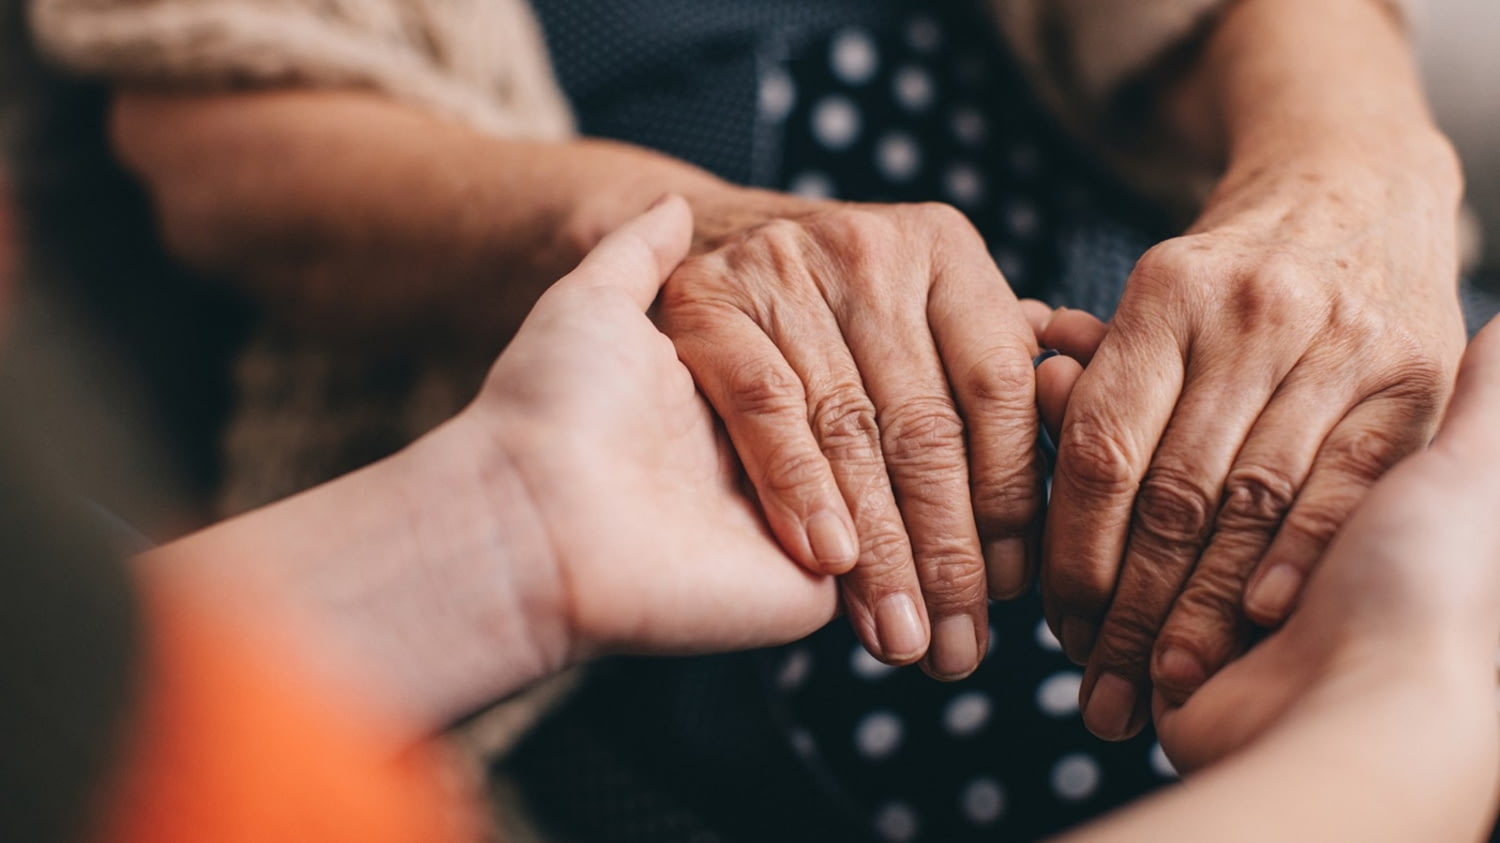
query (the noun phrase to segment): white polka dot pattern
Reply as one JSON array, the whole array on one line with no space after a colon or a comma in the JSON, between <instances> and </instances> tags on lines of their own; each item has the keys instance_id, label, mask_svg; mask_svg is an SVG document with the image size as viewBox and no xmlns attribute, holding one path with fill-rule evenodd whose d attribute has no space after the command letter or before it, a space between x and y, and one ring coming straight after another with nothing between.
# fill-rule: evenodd
<instances>
[{"instance_id":1,"label":"white polka dot pattern","mask_svg":"<svg viewBox=\"0 0 1500 843\"><path fill-rule=\"evenodd\" d=\"M796 648L785 655L776 679L777 687L784 692L794 690L804 685L811 673L813 660L811 652L805 648Z\"/></svg>"},{"instance_id":2,"label":"white polka dot pattern","mask_svg":"<svg viewBox=\"0 0 1500 843\"><path fill-rule=\"evenodd\" d=\"M1004 814L1006 806L1006 793L1004 787L993 778L981 777L970 782L963 790L960 796L961 810L966 820L977 826L987 826L995 824Z\"/></svg>"},{"instance_id":3,"label":"white polka dot pattern","mask_svg":"<svg viewBox=\"0 0 1500 843\"><path fill-rule=\"evenodd\" d=\"M1086 800L1094 794L1099 786L1102 774L1098 762L1091 756L1080 752L1062 757L1054 766L1051 775L1051 785L1054 793L1059 799L1070 802L1076 802Z\"/></svg>"},{"instance_id":4,"label":"white polka dot pattern","mask_svg":"<svg viewBox=\"0 0 1500 843\"><path fill-rule=\"evenodd\" d=\"M833 71L842 81L850 85L860 85L869 81L878 70L879 60L875 45L870 35L862 30L846 30L835 37L831 45L830 60Z\"/></svg>"},{"instance_id":5,"label":"white polka dot pattern","mask_svg":"<svg viewBox=\"0 0 1500 843\"><path fill-rule=\"evenodd\" d=\"M778 122L785 120L796 104L796 90L795 85L789 74L780 69L774 69L763 74L760 82L758 104L761 115L768 120Z\"/></svg>"},{"instance_id":6,"label":"white polka dot pattern","mask_svg":"<svg viewBox=\"0 0 1500 843\"><path fill-rule=\"evenodd\" d=\"M809 171L800 174L791 180L789 187L790 192L801 197L811 199L829 199L837 195L837 189L831 178L824 173Z\"/></svg>"},{"instance_id":7,"label":"white polka dot pattern","mask_svg":"<svg viewBox=\"0 0 1500 843\"><path fill-rule=\"evenodd\" d=\"M831 96L819 102L814 109L812 116L812 127L815 138L828 150L839 150L847 148L855 142L860 134L862 121L860 114L856 107L849 99L839 96Z\"/></svg>"},{"instance_id":8,"label":"white polka dot pattern","mask_svg":"<svg viewBox=\"0 0 1500 843\"><path fill-rule=\"evenodd\" d=\"M855 732L855 745L860 754L871 760L879 760L887 757L894 753L900 745L904 730L901 720L893 713L886 711L879 711L867 715L858 725Z\"/></svg>"},{"instance_id":9,"label":"white polka dot pattern","mask_svg":"<svg viewBox=\"0 0 1500 843\"><path fill-rule=\"evenodd\" d=\"M1048 716L1057 718L1070 716L1079 712L1079 693L1083 676L1080 673L1070 671L1056 674L1048 678L1038 688L1036 697L1038 709Z\"/></svg>"},{"instance_id":10,"label":"white polka dot pattern","mask_svg":"<svg viewBox=\"0 0 1500 843\"><path fill-rule=\"evenodd\" d=\"M879 680L889 675L897 669L880 661L879 662L863 645L857 644L851 649L850 660L850 668L853 673L860 678L869 681Z\"/></svg>"},{"instance_id":11,"label":"white polka dot pattern","mask_svg":"<svg viewBox=\"0 0 1500 843\"><path fill-rule=\"evenodd\" d=\"M945 185L948 200L961 207L975 205L984 197L985 187L982 175L974 166L964 163L956 163L949 167L945 175Z\"/></svg>"},{"instance_id":12,"label":"white polka dot pattern","mask_svg":"<svg viewBox=\"0 0 1500 843\"><path fill-rule=\"evenodd\" d=\"M962 738L974 735L986 726L990 718L992 710L992 702L985 693L978 691L969 691L954 697L944 709L944 726L952 736Z\"/></svg>"},{"instance_id":13,"label":"white polka dot pattern","mask_svg":"<svg viewBox=\"0 0 1500 843\"><path fill-rule=\"evenodd\" d=\"M919 828L918 818L913 808L905 803L893 802L882 807L876 812L874 823L876 832L882 839L891 843L908 843L916 838Z\"/></svg>"},{"instance_id":14,"label":"white polka dot pattern","mask_svg":"<svg viewBox=\"0 0 1500 843\"><path fill-rule=\"evenodd\" d=\"M901 106L909 111L920 112L930 107L935 96L934 83L929 73L921 68L914 66L905 66L896 72L892 84L894 97Z\"/></svg>"},{"instance_id":15,"label":"white polka dot pattern","mask_svg":"<svg viewBox=\"0 0 1500 843\"><path fill-rule=\"evenodd\" d=\"M1178 778L1179 775L1175 767L1169 759L1160 743L1153 743L1149 758L1152 769L1159 775L1166 778Z\"/></svg>"},{"instance_id":16,"label":"white polka dot pattern","mask_svg":"<svg viewBox=\"0 0 1500 843\"><path fill-rule=\"evenodd\" d=\"M1045 620L1038 622L1035 632L1034 637L1037 644L1041 649L1051 652L1061 652L1061 644L1048 626Z\"/></svg>"},{"instance_id":17,"label":"white polka dot pattern","mask_svg":"<svg viewBox=\"0 0 1500 843\"><path fill-rule=\"evenodd\" d=\"M877 164L884 176L895 182L905 182L916 176L922 164L921 152L916 143L909 135L899 132L892 132L883 137L879 143L876 150Z\"/></svg>"}]
</instances>

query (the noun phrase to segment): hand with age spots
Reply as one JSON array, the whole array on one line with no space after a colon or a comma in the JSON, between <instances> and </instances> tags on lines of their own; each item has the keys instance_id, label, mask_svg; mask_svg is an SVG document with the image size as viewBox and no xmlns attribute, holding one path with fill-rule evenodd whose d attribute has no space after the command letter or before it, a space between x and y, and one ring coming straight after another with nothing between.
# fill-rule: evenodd
<instances>
[{"instance_id":1,"label":"hand with age spots","mask_svg":"<svg viewBox=\"0 0 1500 843\"><path fill-rule=\"evenodd\" d=\"M1079 377L1061 425L1041 580L1047 616L1070 658L1087 666L1083 689L1085 721L1101 738L1126 739L1144 726L1152 688L1180 701L1245 648L1254 625L1275 626L1286 617L1314 563L1368 488L1396 462L1427 444L1446 400L1463 340L1452 223L1457 195L1446 186L1413 184L1414 175L1355 173L1337 182L1365 185L1363 194L1334 192L1287 167L1231 176L1191 232L1148 251L1135 268L1111 325ZM1328 162L1325 172L1365 166ZM1403 196L1399 209L1391 209L1389 195Z\"/></svg>"},{"instance_id":2,"label":"hand with age spots","mask_svg":"<svg viewBox=\"0 0 1500 843\"><path fill-rule=\"evenodd\" d=\"M773 531L790 554L816 573L840 574L846 614L870 653L892 665L920 661L928 674L948 680L965 677L979 665L987 645L987 598L1021 594L1030 584L1042 487L1034 445L1037 429L1032 361L1037 349L1025 316L974 227L955 208L939 205L876 205L806 200L736 189L698 198L699 223L694 254L667 280L657 318L732 438Z\"/></svg>"}]
</instances>

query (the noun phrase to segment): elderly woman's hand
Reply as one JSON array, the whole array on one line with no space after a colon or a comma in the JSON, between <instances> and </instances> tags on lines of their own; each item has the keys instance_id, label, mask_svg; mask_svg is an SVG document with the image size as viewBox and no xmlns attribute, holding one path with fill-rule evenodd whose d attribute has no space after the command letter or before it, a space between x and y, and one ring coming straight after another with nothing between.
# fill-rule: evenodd
<instances>
[{"instance_id":1,"label":"elderly woman's hand","mask_svg":"<svg viewBox=\"0 0 1500 843\"><path fill-rule=\"evenodd\" d=\"M1158 694L1153 709L1163 746L1180 769L1191 772L1253 741L1303 706L1345 705L1406 677L1416 706L1404 731L1461 729L1462 743L1491 760L1484 766L1494 769L1494 652L1500 633L1500 528L1493 515L1500 496L1500 440L1493 434L1500 417L1500 322L1483 331L1467 354L1451 409L1431 449L1406 461L1378 483L1341 531L1310 580L1301 603L1285 625L1207 683L1182 706ZM1369 735L1377 746L1389 736ZM1443 751L1435 744L1429 760Z\"/></svg>"},{"instance_id":2,"label":"elderly woman's hand","mask_svg":"<svg viewBox=\"0 0 1500 843\"><path fill-rule=\"evenodd\" d=\"M1445 402L1464 336L1456 296L1455 222L1459 180L1440 143L1427 169L1382 170L1383 155L1337 150L1320 157L1302 154L1235 168L1189 235L1158 245L1139 262L1110 328L1071 397L1060 438L1042 578L1048 617L1070 657L1088 666L1083 687L1086 724L1103 738L1127 738L1144 724L1151 685L1179 702L1243 648L1251 621L1272 626L1283 620L1316 559L1369 486L1398 460L1426 444Z\"/></svg>"},{"instance_id":3,"label":"elderly woman's hand","mask_svg":"<svg viewBox=\"0 0 1500 843\"><path fill-rule=\"evenodd\" d=\"M659 321L727 428L773 530L788 551L814 571L843 574L845 605L855 629L872 653L889 663L923 662L928 673L951 680L975 670L987 646L986 600L1025 590L1042 492L1035 450L1034 333L978 234L960 213L943 205L888 206L806 201L754 191L726 190L715 199L696 201L699 223L695 254L669 279L659 306Z\"/></svg>"}]
</instances>

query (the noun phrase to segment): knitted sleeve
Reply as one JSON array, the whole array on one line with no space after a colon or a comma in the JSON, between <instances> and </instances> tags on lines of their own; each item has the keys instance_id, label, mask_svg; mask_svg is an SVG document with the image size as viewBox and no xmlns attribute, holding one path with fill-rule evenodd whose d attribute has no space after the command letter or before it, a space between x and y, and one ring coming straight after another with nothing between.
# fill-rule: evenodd
<instances>
[{"instance_id":1,"label":"knitted sleeve","mask_svg":"<svg viewBox=\"0 0 1500 843\"><path fill-rule=\"evenodd\" d=\"M1133 127L1121 120L1122 95L1146 80L1208 32L1217 18L1236 0L988 0L1010 46L1045 101L1067 127L1111 161L1135 186L1181 211L1200 203L1217 174L1183 168L1180 154L1152 155L1148 150L1163 150L1161 139L1136 137L1120 143ZM1371 0L1386 4L1409 27L1417 23L1425 0Z\"/></svg>"},{"instance_id":2,"label":"knitted sleeve","mask_svg":"<svg viewBox=\"0 0 1500 843\"><path fill-rule=\"evenodd\" d=\"M290 85L369 88L496 134L540 138L562 138L572 133L572 118L553 77L539 29L525 0L29 0L32 34L43 53L65 70L121 83L188 89Z\"/></svg>"}]
</instances>

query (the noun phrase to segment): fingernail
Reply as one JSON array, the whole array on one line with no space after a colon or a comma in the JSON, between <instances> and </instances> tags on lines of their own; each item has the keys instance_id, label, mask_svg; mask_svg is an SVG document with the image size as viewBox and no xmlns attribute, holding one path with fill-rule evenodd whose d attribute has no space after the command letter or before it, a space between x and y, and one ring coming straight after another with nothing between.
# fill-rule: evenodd
<instances>
[{"instance_id":1,"label":"fingernail","mask_svg":"<svg viewBox=\"0 0 1500 843\"><path fill-rule=\"evenodd\" d=\"M1191 693L1207 680L1207 671L1203 664L1187 650L1181 647L1170 647L1162 652L1157 659L1156 671L1159 684L1181 692Z\"/></svg>"},{"instance_id":2,"label":"fingernail","mask_svg":"<svg viewBox=\"0 0 1500 843\"><path fill-rule=\"evenodd\" d=\"M993 541L986 545L984 554L989 578L990 592L995 599L1006 600L1012 599L1024 592L1029 584L1026 541L1019 538L1009 538Z\"/></svg>"},{"instance_id":3,"label":"fingernail","mask_svg":"<svg viewBox=\"0 0 1500 843\"><path fill-rule=\"evenodd\" d=\"M1136 700L1136 692L1132 683L1117 675L1105 673L1096 683L1084 710L1084 722L1092 733L1103 740L1121 740L1127 736L1134 715Z\"/></svg>"},{"instance_id":4,"label":"fingernail","mask_svg":"<svg viewBox=\"0 0 1500 843\"><path fill-rule=\"evenodd\" d=\"M669 202L673 198L675 194L668 192L659 197L647 208L647 212L653 211Z\"/></svg>"},{"instance_id":5,"label":"fingernail","mask_svg":"<svg viewBox=\"0 0 1500 843\"><path fill-rule=\"evenodd\" d=\"M1291 565L1280 564L1273 567L1253 585L1246 599L1246 610L1260 620L1271 621L1278 621L1282 619L1295 598L1303 580L1300 571Z\"/></svg>"},{"instance_id":6,"label":"fingernail","mask_svg":"<svg viewBox=\"0 0 1500 843\"><path fill-rule=\"evenodd\" d=\"M805 527L811 549L818 564L825 569L844 570L856 562L858 552L856 542L841 518L829 511L822 511L809 518Z\"/></svg>"},{"instance_id":7,"label":"fingernail","mask_svg":"<svg viewBox=\"0 0 1500 843\"><path fill-rule=\"evenodd\" d=\"M932 646L929 652L928 666L931 672L942 678L960 678L969 674L979 665L979 647L975 623L970 616L960 615L943 619L934 628Z\"/></svg>"},{"instance_id":8,"label":"fingernail","mask_svg":"<svg viewBox=\"0 0 1500 843\"><path fill-rule=\"evenodd\" d=\"M1086 664L1096 636L1096 627L1092 623L1077 617L1070 617L1063 620L1061 627L1061 641L1065 654L1076 664L1081 666Z\"/></svg>"},{"instance_id":9,"label":"fingernail","mask_svg":"<svg viewBox=\"0 0 1500 843\"><path fill-rule=\"evenodd\" d=\"M927 632L913 600L906 593L897 593L884 598L878 605L876 612L877 635L882 652L887 660L895 662L908 662L922 655L927 646Z\"/></svg>"}]
</instances>

